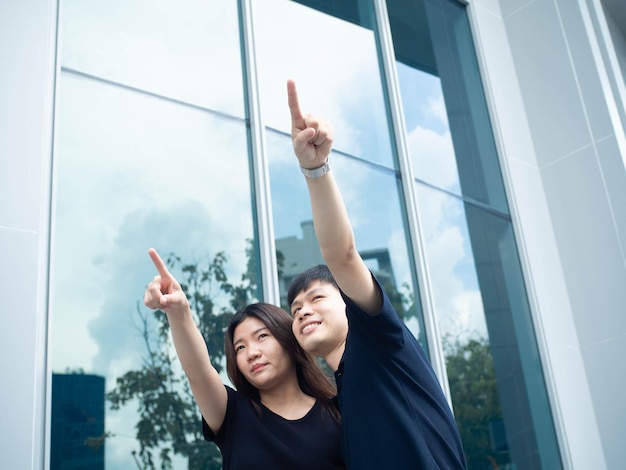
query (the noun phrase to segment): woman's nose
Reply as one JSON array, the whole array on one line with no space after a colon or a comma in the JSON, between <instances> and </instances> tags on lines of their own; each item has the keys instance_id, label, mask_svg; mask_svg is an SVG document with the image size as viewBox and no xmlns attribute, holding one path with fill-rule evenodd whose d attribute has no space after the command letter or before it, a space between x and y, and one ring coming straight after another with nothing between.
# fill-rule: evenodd
<instances>
[{"instance_id":1,"label":"woman's nose","mask_svg":"<svg viewBox=\"0 0 626 470\"><path fill-rule=\"evenodd\" d=\"M260 352L258 348L256 347L248 347L247 351L248 357L248 361L254 360L260 356Z\"/></svg>"}]
</instances>

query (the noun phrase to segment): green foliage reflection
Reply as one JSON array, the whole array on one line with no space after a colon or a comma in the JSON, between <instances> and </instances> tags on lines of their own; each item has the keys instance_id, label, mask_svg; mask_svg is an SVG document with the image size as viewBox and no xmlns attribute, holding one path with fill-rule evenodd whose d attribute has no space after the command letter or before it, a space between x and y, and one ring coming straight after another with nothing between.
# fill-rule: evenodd
<instances>
[{"instance_id":1,"label":"green foliage reflection","mask_svg":"<svg viewBox=\"0 0 626 470\"><path fill-rule=\"evenodd\" d=\"M491 352L487 338L468 338L463 335L453 337L448 335L444 337L444 347L449 384L454 408L455 419L459 428L469 468L479 470L505 469L509 468L510 459L506 435L504 428Z\"/></svg>"}]
</instances>

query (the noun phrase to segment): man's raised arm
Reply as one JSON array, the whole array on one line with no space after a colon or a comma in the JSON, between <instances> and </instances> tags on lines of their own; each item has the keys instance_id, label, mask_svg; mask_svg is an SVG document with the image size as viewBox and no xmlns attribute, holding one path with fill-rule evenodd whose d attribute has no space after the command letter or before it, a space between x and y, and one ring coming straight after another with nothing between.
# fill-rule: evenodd
<instances>
[{"instance_id":1,"label":"man's raised arm","mask_svg":"<svg viewBox=\"0 0 626 470\"><path fill-rule=\"evenodd\" d=\"M291 133L294 150L304 174L309 192L312 209L315 232L324 259L341 290L361 308L371 314L377 314L381 309L382 297L367 267L356 249L354 235L345 206L344 202L332 172L326 165L330 165L329 158L332 148L334 133L330 124L310 114L303 115L300 109L295 83L289 79L287 86L292 125Z\"/></svg>"}]
</instances>

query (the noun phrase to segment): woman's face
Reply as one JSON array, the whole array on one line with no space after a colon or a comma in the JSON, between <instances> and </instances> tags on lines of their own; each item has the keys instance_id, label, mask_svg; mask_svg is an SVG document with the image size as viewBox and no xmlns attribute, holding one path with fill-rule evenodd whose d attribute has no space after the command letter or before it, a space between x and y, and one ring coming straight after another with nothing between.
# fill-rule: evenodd
<instances>
[{"instance_id":1,"label":"woman's face","mask_svg":"<svg viewBox=\"0 0 626 470\"><path fill-rule=\"evenodd\" d=\"M285 381L296 376L294 363L281 345L262 321L254 317L248 317L234 329L233 342L238 369L250 383L260 391L266 391L283 385Z\"/></svg>"}]
</instances>

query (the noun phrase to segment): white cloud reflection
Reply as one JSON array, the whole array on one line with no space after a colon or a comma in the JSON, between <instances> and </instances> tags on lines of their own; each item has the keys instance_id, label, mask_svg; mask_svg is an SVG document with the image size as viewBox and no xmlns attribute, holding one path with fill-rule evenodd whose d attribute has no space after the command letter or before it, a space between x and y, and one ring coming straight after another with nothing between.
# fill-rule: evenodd
<instances>
[{"instance_id":1,"label":"white cloud reflection","mask_svg":"<svg viewBox=\"0 0 626 470\"><path fill-rule=\"evenodd\" d=\"M249 187L240 180L248 181L245 129L241 124L224 122L178 106L64 75L60 100L60 127L57 152L58 157L55 256L57 260L73 260L55 263L54 332L60 335L67 329L75 330L75 318L83 325L94 316L110 317L111 299L117 291L112 283L122 278L121 288L127 299L140 299L144 287L154 274L137 268L147 263L147 247L173 251L182 256L210 254L225 250L230 256L229 271L238 276L245 268L245 238L252 238L252 220ZM53 369L60 370L76 362L75 347L54 342ZM131 292L128 277L139 276L141 283ZM98 333L104 345L111 341L104 329ZM92 340L86 338L84 351L94 351ZM85 367L89 355L80 354L80 367ZM98 360L98 369L107 370L106 362Z\"/></svg>"},{"instance_id":2,"label":"white cloud reflection","mask_svg":"<svg viewBox=\"0 0 626 470\"><path fill-rule=\"evenodd\" d=\"M62 11L62 42L61 57L63 66L77 69L101 77L237 115L243 116L242 80L237 10L237 2L217 0L109 0L105 2L96 0L65 0Z\"/></svg>"},{"instance_id":3,"label":"white cloud reflection","mask_svg":"<svg viewBox=\"0 0 626 470\"><path fill-rule=\"evenodd\" d=\"M464 212L463 203L457 199L424 186L418 185L418 198L422 230L426 251L426 257L437 318L442 335L448 333L460 339L470 336L487 337L487 333L482 304Z\"/></svg>"},{"instance_id":4,"label":"white cloud reflection","mask_svg":"<svg viewBox=\"0 0 626 470\"><path fill-rule=\"evenodd\" d=\"M302 112L320 116L331 123L336 133L335 148L376 161L391 164L388 130L374 36L372 31L363 27L337 19L295 2L280 0L266 0L252 3L254 16L255 42L264 125L290 133L290 117L287 105L286 82L289 78L295 79L299 92Z\"/></svg>"},{"instance_id":5,"label":"white cloud reflection","mask_svg":"<svg viewBox=\"0 0 626 470\"><path fill-rule=\"evenodd\" d=\"M454 192L459 192L460 190L456 166L450 165L450 161L455 159L450 133L441 135L431 129L418 126L409 133L408 138L408 143L410 152L413 157L413 164L416 169L416 173L420 179L435 185Z\"/></svg>"}]
</instances>

